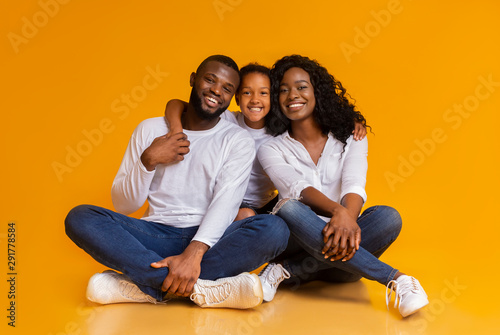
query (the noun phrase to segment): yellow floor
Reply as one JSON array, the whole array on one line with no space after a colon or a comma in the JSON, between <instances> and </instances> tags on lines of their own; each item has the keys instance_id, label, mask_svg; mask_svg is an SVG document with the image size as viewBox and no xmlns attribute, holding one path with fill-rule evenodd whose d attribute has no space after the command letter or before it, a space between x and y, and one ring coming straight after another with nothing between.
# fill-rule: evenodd
<instances>
[{"instance_id":1,"label":"yellow floor","mask_svg":"<svg viewBox=\"0 0 500 335\"><path fill-rule=\"evenodd\" d=\"M273 302L264 304L251 310L202 309L186 300L171 301L166 305L132 304L121 304L101 306L73 298L73 307L77 307L77 314L65 324L63 330L70 334L183 334L360 334L497 334L500 328L493 318L486 318L474 316L459 308L450 302L455 296L449 292L449 300L445 301L440 297L441 292L430 291L431 305L417 314L403 320L393 308L390 312L385 309L383 289L376 284L362 281L356 283L332 285L317 282L304 285L295 290L287 288L280 291Z\"/></svg>"},{"instance_id":2,"label":"yellow floor","mask_svg":"<svg viewBox=\"0 0 500 335\"><path fill-rule=\"evenodd\" d=\"M461 267L461 262L443 257L443 262L431 262L427 264L415 260L428 258L420 253L421 259L404 248L398 248L398 254L389 252L385 260L401 262L403 254L412 258L408 262L412 272L419 272L418 277L429 295L430 305L413 316L403 319L393 307L388 312L385 303L385 288L380 284L366 280L345 284L332 284L313 282L297 286L281 287L273 302L263 304L251 310L201 309L188 300L172 300L166 305L136 304L119 304L102 306L86 301L84 295L86 282L94 270L103 270L100 266L89 262L86 267L60 269L60 273L52 278L45 279L59 282L59 286L45 292L37 292L38 296L46 298L39 305L40 318L36 322L35 311L30 313L29 324L23 321L22 312L18 315L19 331L23 334L47 334L51 335L74 334L106 335L119 334L294 334L491 334L500 334L498 299L498 292L492 291L475 278L476 274ZM30 307L36 306L35 301L30 301Z\"/></svg>"},{"instance_id":3,"label":"yellow floor","mask_svg":"<svg viewBox=\"0 0 500 335\"><path fill-rule=\"evenodd\" d=\"M280 287L274 300L251 310L203 309L188 300L174 300L165 305L135 304L97 305L86 300L85 291L88 280L92 275L105 269L59 232L57 238L50 241L33 239L28 253L28 244L21 243L17 257L19 264L16 286L16 328L7 326L7 319L0 326L1 334L83 335L144 334L244 334L487 334L500 334L500 292L498 288L498 272L494 260L500 258L495 243L486 244L481 254L462 254L463 247L458 243L448 243L446 247L427 245L421 247L404 232L382 257L382 260L419 279L428 294L430 303L425 309L410 317L403 319L393 307L388 311L385 304L385 287L375 282L363 279L358 282L346 284L331 284L316 282L290 287ZM3 316L8 303L6 294L2 303ZM19 235L26 234L26 230L19 226ZM2 285L2 293L8 289ZM30 234L36 237L36 230Z\"/></svg>"}]
</instances>

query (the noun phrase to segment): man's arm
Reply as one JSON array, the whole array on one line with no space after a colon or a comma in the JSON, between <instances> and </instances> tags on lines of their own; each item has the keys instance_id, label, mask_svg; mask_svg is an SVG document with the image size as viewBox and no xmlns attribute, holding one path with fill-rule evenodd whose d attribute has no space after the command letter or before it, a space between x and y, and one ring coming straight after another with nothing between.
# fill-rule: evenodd
<instances>
[{"instance_id":1,"label":"man's arm","mask_svg":"<svg viewBox=\"0 0 500 335\"><path fill-rule=\"evenodd\" d=\"M167 139L166 135L155 138L148 128L147 123L152 121L146 120L139 125L134 131L130 140L120 167L112 186L112 199L115 209L122 214L131 214L140 208L148 198L150 185L154 176L154 170L158 164L165 164L183 159L183 155L188 152L189 141L186 140L184 134L177 134Z\"/></svg>"},{"instance_id":2,"label":"man's arm","mask_svg":"<svg viewBox=\"0 0 500 335\"><path fill-rule=\"evenodd\" d=\"M183 156L189 152L189 142L186 135L182 133L178 133L171 136L164 135L154 139L152 143L141 155L141 161L145 168L149 171L155 170L156 166L160 164L169 164L177 161L181 161L185 158Z\"/></svg>"},{"instance_id":3,"label":"man's arm","mask_svg":"<svg viewBox=\"0 0 500 335\"><path fill-rule=\"evenodd\" d=\"M168 257L158 262L152 263L151 266L155 268L168 267L169 269L169 273L165 279L162 286L162 291L186 297L192 293L194 285L199 277L201 270L201 262L204 255L209 248L206 244L196 241L192 241L184 251L180 255Z\"/></svg>"},{"instance_id":4,"label":"man's arm","mask_svg":"<svg viewBox=\"0 0 500 335\"><path fill-rule=\"evenodd\" d=\"M246 132L244 137L239 137L232 140L232 147L228 154L228 157L217 177L212 200L196 234L182 254L176 256L172 256L151 264L153 268L168 267L169 273L162 284L162 290L180 296L188 296L192 293L193 287L200 274L201 269L200 265L205 252L218 241L235 217L246 190L255 154L255 145L253 140Z\"/></svg>"},{"instance_id":5,"label":"man's arm","mask_svg":"<svg viewBox=\"0 0 500 335\"><path fill-rule=\"evenodd\" d=\"M226 229L233 221L237 214L247 188L249 179L255 156L255 142L247 132L241 132L233 139L231 139L231 147L226 159L216 179L212 200L193 240L205 243L211 247L217 242L224 233Z\"/></svg>"},{"instance_id":6,"label":"man's arm","mask_svg":"<svg viewBox=\"0 0 500 335\"><path fill-rule=\"evenodd\" d=\"M147 170L140 161L140 157L145 148L147 148L152 140L145 135L144 122L135 129L131 137L117 174L114 179L111 192L114 208L120 213L127 215L133 213L141 207L147 199L149 193L149 189L154 173Z\"/></svg>"}]
</instances>

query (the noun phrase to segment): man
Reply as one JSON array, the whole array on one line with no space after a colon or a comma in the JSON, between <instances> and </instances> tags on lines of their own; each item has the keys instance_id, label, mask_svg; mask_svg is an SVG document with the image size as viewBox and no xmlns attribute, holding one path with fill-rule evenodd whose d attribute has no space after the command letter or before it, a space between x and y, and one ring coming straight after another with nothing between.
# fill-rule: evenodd
<instances>
[{"instance_id":1,"label":"man","mask_svg":"<svg viewBox=\"0 0 500 335\"><path fill-rule=\"evenodd\" d=\"M75 207L66 217L66 234L80 247L101 263L122 273L110 271L94 275L90 280L87 290L88 299L97 303L146 302L156 303L164 301L166 293L188 297L201 307L252 308L262 303L262 283L256 275L247 273L281 253L285 249L289 234L286 224L277 216L263 215L233 222L246 189L255 152L252 137L239 127L219 118L220 114L227 108L239 84L239 69L230 57L217 55L206 58L190 77L191 93L188 107L181 120L185 132L167 136L168 129L162 117L144 120L134 131L112 187L113 204L120 214L103 208L86 205ZM141 220L125 216L140 208L147 199L150 208Z\"/></svg>"}]
</instances>

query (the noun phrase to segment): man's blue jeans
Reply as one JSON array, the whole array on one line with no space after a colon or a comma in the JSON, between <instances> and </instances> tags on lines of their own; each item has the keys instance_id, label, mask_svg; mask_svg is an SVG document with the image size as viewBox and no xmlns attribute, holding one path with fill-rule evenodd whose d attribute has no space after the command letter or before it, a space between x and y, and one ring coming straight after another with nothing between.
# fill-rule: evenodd
<instances>
[{"instance_id":1,"label":"man's blue jeans","mask_svg":"<svg viewBox=\"0 0 500 335\"><path fill-rule=\"evenodd\" d=\"M377 281L385 285L392 280L398 270L382 262L378 258L396 239L400 232L402 225L401 217L395 209L385 206L378 206L367 208L357 220L359 226L361 230L361 240L360 247L351 260L344 262L338 260L333 262L325 258L321 251L324 245L322 231L326 223L306 205L295 199L291 199L279 205L274 214L284 219L290 230L290 239L288 247L276 260L282 262L284 267L289 271L292 276L302 278L307 281L317 279L335 282L349 282L358 280L362 277Z\"/></svg>"},{"instance_id":2,"label":"man's blue jeans","mask_svg":"<svg viewBox=\"0 0 500 335\"><path fill-rule=\"evenodd\" d=\"M161 289L162 284L168 273L168 268L153 269L150 264L168 257L181 254L191 241L199 227L176 228L153 222L133 218L99 207L87 205L81 205L71 210L65 220L66 233L77 245L102 264L123 273L139 286L142 291L161 301L165 293ZM259 215L232 223L218 242L206 252L202 260L200 278L210 280L237 275L241 273L253 270L279 255L286 247L289 236L289 231L284 221L278 217L270 215Z\"/></svg>"}]
</instances>

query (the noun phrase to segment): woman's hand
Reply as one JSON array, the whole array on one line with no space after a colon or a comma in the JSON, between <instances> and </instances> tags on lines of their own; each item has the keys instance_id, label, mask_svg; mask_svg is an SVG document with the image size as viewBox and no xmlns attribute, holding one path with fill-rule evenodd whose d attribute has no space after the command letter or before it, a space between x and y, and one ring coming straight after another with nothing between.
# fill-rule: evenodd
<instances>
[{"instance_id":1,"label":"woman's hand","mask_svg":"<svg viewBox=\"0 0 500 335\"><path fill-rule=\"evenodd\" d=\"M322 252L325 256L325 258L329 258L333 261L341 259L344 261L350 260L358 249L361 241L361 231L357 223L346 208L339 207L334 213L330 221L325 226L322 232L324 237L324 245Z\"/></svg>"}]
</instances>

